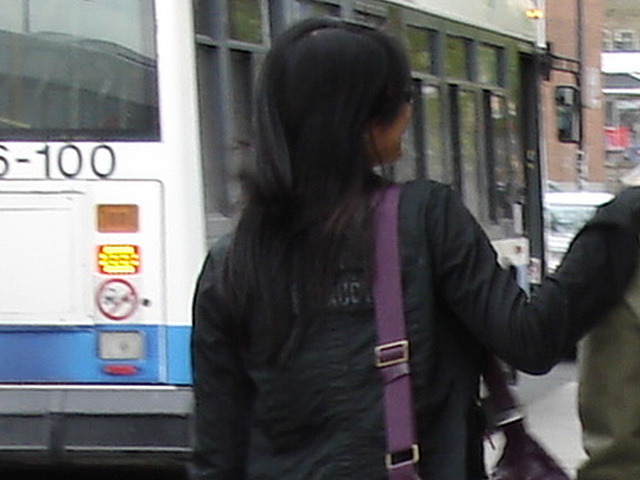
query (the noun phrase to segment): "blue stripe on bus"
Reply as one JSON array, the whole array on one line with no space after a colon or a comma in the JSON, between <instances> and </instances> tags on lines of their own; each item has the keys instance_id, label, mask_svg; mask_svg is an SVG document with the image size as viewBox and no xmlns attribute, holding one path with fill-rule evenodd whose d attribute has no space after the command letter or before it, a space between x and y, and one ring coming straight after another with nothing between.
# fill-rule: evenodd
<instances>
[{"instance_id":1,"label":"blue stripe on bus","mask_svg":"<svg viewBox=\"0 0 640 480\"><path fill-rule=\"evenodd\" d=\"M192 383L190 348L191 326L171 326L166 328L167 338L167 349L169 353L167 356L167 383L178 385L187 385Z\"/></svg>"},{"instance_id":2,"label":"blue stripe on bus","mask_svg":"<svg viewBox=\"0 0 640 480\"><path fill-rule=\"evenodd\" d=\"M40 383L45 382L57 383L126 384L134 383L173 384L189 384L191 380L189 357L189 343L190 327L173 327L141 325L101 325L93 327L46 327L0 326L0 382ZM144 336L144 358L137 360L101 360L98 356L98 334L102 331L130 331L141 332ZM166 354L162 354L163 345L167 346ZM133 370L133 374L124 374L128 369ZM113 373L107 373L110 367Z\"/></svg>"}]
</instances>

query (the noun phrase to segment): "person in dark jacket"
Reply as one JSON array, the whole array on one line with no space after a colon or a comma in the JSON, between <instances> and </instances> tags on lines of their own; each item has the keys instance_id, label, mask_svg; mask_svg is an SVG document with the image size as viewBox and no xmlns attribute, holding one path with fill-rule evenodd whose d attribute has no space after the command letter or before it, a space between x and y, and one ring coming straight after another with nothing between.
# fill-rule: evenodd
<instances>
[{"instance_id":1,"label":"person in dark jacket","mask_svg":"<svg viewBox=\"0 0 640 480\"><path fill-rule=\"evenodd\" d=\"M215 244L204 265L194 299L193 359L196 408L196 444L191 470L192 480L382 480L386 477L381 378L374 364L375 330L371 292L372 264L372 194L386 182L372 167L392 163L401 156L401 138L411 116L411 79L406 55L392 39L377 31L329 20L309 20L293 26L276 41L265 60L257 91L256 161L252 173L245 177L246 202L234 234ZM499 267L487 236L449 186L420 179L402 186L398 222L403 289L420 456L418 468L422 478L432 480L478 480L484 477L482 442L483 426L478 407L479 371L487 350L517 369L536 374L546 373L620 298L637 263L640 222L640 192L632 188L602 208L574 241L561 267L528 299L509 273Z\"/></svg>"}]
</instances>

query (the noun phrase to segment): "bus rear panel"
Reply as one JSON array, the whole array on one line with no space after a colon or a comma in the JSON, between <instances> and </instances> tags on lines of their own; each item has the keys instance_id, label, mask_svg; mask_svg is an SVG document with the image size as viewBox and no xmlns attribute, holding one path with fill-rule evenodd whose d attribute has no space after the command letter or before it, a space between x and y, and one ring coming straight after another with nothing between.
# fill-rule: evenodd
<instances>
[{"instance_id":1,"label":"bus rear panel","mask_svg":"<svg viewBox=\"0 0 640 480\"><path fill-rule=\"evenodd\" d=\"M0 20L0 229L0 390L0 457L13 460L25 457L32 461L106 460L116 462L172 461L187 456L190 443L191 379L189 347L191 294L205 253L192 18L189 2L155 2L151 0L112 0L97 2L74 0L6 0Z\"/></svg>"}]
</instances>

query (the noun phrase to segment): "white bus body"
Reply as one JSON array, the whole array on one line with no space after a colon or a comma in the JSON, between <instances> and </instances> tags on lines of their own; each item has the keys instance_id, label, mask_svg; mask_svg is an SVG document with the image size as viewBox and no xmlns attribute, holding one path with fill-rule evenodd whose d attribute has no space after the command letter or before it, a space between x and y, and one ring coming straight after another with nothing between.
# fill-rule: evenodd
<instances>
[{"instance_id":1,"label":"white bus body","mask_svg":"<svg viewBox=\"0 0 640 480\"><path fill-rule=\"evenodd\" d=\"M190 312L192 294L205 251L193 17L189 1L111 0L105 2L5 0L0 29L6 41L0 45L0 83L5 101L0 101L0 248L0 407L0 454L13 458L26 452L63 461L68 456L115 456L137 450L159 458L188 454L191 374L189 360ZM137 133L136 115L144 119L151 109L147 131ZM82 102L96 104L91 117L83 118ZM15 91L31 88L26 96Z\"/></svg>"}]
</instances>

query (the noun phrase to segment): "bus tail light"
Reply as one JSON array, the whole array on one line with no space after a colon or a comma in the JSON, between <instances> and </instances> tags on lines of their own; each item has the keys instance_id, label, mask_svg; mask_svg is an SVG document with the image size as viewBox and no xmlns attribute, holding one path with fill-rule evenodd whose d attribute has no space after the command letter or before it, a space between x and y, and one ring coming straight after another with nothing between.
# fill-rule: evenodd
<instances>
[{"instance_id":1,"label":"bus tail light","mask_svg":"<svg viewBox=\"0 0 640 480\"><path fill-rule=\"evenodd\" d=\"M101 233L134 233L139 231L139 210L138 205L131 204L129 205L106 205L97 205L97 230Z\"/></svg>"},{"instance_id":2,"label":"bus tail light","mask_svg":"<svg viewBox=\"0 0 640 480\"><path fill-rule=\"evenodd\" d=\"M138 246L134 245L102 245L98 247L98 267L99 273L107 275L126 275L137 274L140 269L140 258Z\"/></svg>"},{"instance_id":3,"label":"bus tail light","mask_svg":"<svg viewBox=\"0 0 640 480\"><path fill-rule=\"evenodd\" d=\"M138 373L138 367L133 365L123 364L121 365L106 365L102 367L103 372L109 375L118 376L127 376L134 375Z\"/></svg>"}]
</instances>

